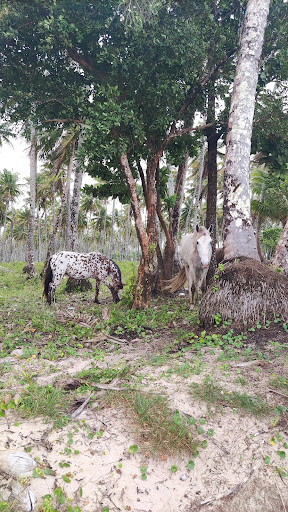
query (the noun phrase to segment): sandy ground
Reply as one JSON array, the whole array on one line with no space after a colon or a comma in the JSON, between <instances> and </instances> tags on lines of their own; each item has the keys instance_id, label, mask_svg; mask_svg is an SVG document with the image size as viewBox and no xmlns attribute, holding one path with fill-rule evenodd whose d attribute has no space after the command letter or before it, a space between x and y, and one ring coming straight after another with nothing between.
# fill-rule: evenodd
<instances>
[{"instance_id":1,"label":"sandy ground","mask_svg":"<svg viewBox=\"0 0 288 512\"><path fill-rule=\"evenodd\" d=\"M250 375L250 386L244 390L235 380L237 370L234 362L224 371L216 356L207 353L203 360L204 368L201 374L191 374L186 378L168 370L186 361L193 363L191 352L183 356L183 361L170 361L160 366L142 365L138 372L142 375L141 389L164 394L168 397L170 407L195 418L206 418L204 430L213 429L214 437L200 436L200 441L207 440L207 448L200 448L193 471L186 468L190 457L184 453L172 456L168 454L154 454L139 442L139 431L134 420L124 406L98 408L96 402L86 407L73 423L59 429L40 418L27 420L19 419L12 410L7 412L7 419L0 418L0 450L7 451L31 449L29 454L41 468L50 468L52 474L30 479L22 485L28 485L35 495L37 504L35 510L39 509L44 495L52 494L59 485L74 506L78 505L82 512L122 511L143 512L191 512L196 510L219 512L282 512L288 510L288 478L281 478L279 471L287 471L288 449L285 459L280 459L278 451L283 450L283 443L288 443L288 421L279 422L273 417L256 418L227 407L211 408L208 416L206 404L194 398L191 392L191 382L202 382L205 375L209 374L228 389L255 394L259 393L271 403L277 402L288 407L286 399L269 392L268 377L271 373L271 367L259 367L259 361L241 368L242 374ZM41 385L61 385L61 381L74 376L80 371L91 367L91 359L87 357L65 359L54 363L55 371L44 359L25 361L15 355L7 358L12 364L12 374L18 376L24 371L37 373L36 381ZM98 366L129 364L147 356L147 350L142 341L107 354ZM11 490L11 477L2 471L0 475L2 498L7 498ZM277 360L276 364L287 374L287 363ZM147 466L147 481L141 478L141 466ZM136 443L140 450L133 455L128 448ZM13 380L11 374L6 375L8 387ZM57 505L58 510L67 510L67 499L65 506ZM157 351L157 347L149 346L149 352ZM171 472L172 465L179 467L175 473ZM270 464L265 463L266 456L270 456ZM111 385L122 386L118 380ZM62 480L67 474L70 482ZM255 369L260 368L261 379ZM20 504L15 510L21 510Z\"/></svg>"}]
</instances>

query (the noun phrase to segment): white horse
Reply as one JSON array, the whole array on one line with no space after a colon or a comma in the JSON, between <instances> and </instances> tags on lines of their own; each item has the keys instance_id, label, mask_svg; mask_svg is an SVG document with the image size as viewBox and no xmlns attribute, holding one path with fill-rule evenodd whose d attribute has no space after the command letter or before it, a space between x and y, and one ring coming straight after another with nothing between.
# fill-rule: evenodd
<instances>
[{"instance_id":1,"label":"white horse","mask_svg":"<svg viewBox=\"0 0 288 512\"><path fill-rule=\"evenodd\" d=\"M212 239L210 235L212 231L212 226L207 229L203 226L199 227L197 223L195 232L191 234L187 234L182 237L180 245L180 255L183 264L178 274L168 282L168 286L164 287L172 293L173 293L182 288L187 280L188 284L189 298L190 304L194 303L194 293L196 298L196 303L199 299L199 293L200 289L204 293L206 289L206 278L210 263L212 254Z\"/></svg>"}]
</instances>

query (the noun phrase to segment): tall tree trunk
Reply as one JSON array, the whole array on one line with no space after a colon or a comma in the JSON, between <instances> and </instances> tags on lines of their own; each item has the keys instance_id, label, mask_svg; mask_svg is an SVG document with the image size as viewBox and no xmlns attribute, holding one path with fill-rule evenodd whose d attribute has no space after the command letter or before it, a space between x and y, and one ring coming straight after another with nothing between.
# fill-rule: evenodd
<instances>
[{"instance_id":1,"label":"tall tree trunk","mask_svg":"<svg viewBox=\"0 0 288 512\"><path fill-rule=\"evenodd\" d=\"M148 308L150 304L150 289L152 268L152 261L154 249L151 245L151 239L145 230L141 214L139 199L137 195L136 184L132 174L127 155L125 152L120 158L121 166L130 192L131 200L131 205L134 216L137 235L142 252L142 255L140 263L138 267L138 273L137 284L134 299L133 307L136 309ZM147 229L149 228L153 220L149 207L156 210L156 203L155 198L147 198L148 206ZM153 184L150 177L149 182L152 189L151 191L153 195ZM148 164L147 166L147 175L148 173ZM155 181L154 183L154 191L155 189Z\"/></svg>"},{"instance_id":2,"label":"tall tree trunk","mask_svg":"<svg viewBox=\"0 0 288 512\"><path fill-rule=\"evenodd\" d=\"M130 241L131 233L130 222L131 224L130 215L130 209L131 207L129 203L128 207L126 224L126 228L125 245L124 253L127 260L129 260L130 248Z\"/></svg>"},{"instance_id":3,"label":"tall tree trunk","mask_svg":"<svg viewBox=\"0 0 288 512\"><path fill-rule=\"evenodd\" d=\"M195 203L194 207L193 224L193 229L194 231L198 220L198 218L199 204L201 191L202 183L202 179L204 171L205 158L206 144L206 137L203 137L203 142L200 154L200 158L199 171L198 178L196 186L195 195Z\"/></svg>"},{"instance_id":4,"label":"tall tree trunk","mask_svg":"<svg viewBox=\"0 0 288 512\"><path fill-rule=\"evenodd\" d=\"M269 0L248 0L240 43L240 48L233 88L227 134L224 180L223 228L224 242L224 258L228 259L246 256L259 260L256 241L251 220L250 205L250 157L252 126L255 102L255 98L259 67L269 6Z\"/></svg>"},{"instance_id":5,"label":"tall tree trunk","mask_svg":"<svg viewBox=\"0 0 288 512\"><path fill-rule=\"evenodd\" d=\"M105 199L104 202L105 207L104 222L103 228L101 231L100 239L100 243L101 251L104 252L105 252L106 231L107 217L107 199Z\"/></svg>"},{"instance_id":6,"label":"tall tree trunk","mask_svg":"<svg viewBox=\"0 0 288 512\"><path fill-rule=\"evenodd\" d=\"M76 158L75 177L74 184L72 201L71 206L71 236L72 234L71 247L72 251L78 251L79 247L78 246L78 220L79 216L80 200L81 190L84 172L85 172L84 168L84 164L80 161L79 156L79 152ZM77 148L77 152L80 148L82 143L82 138L81 133L78 140Z\"/></svg>"},{"instance_id":7,"label":"tall tree trunk","mask_svg":"<svg viewBox=\"0 0 288 512\"><path fill-rule=\"evenodd\" d=\"M68 167L65 187L64 188L60 206L59 211L54 224L52 236L48 245L46 260L45 260L43 273L45 274L48 263L51 257L55 251L56 240L58 229L61 223L63 212L67 201L67 197L68 187L70 183L71 178L72 166L69 165Z\"/></svg>"},{"instance_id":8,"label":"tall tree trunk","mask_svg":"<svg viewBox=\"0 0 288 512\"><path fill-rule=\"evenodd\" d=\"M75 141L72 145L72 149L69 161L69 167L67 175L67 186L66 203L65 208L66 206L66 234L65 247L68 252L72 249L72 240L71 217L71 207L70 194L71 178L73 170L74 165L75 145Z\"/></svg>"},{"instance_id":9,"label":"tall tree trunk","mask_svg":"<svg viewBox=\"0 0 288 512\"><path fill-rule=\"evenodd\" d=\"M174 193L177 195L176 200L171 212L168 230L169 235L167 238L167 233L165 229L166 241L163 258L164 279L168 280L172 278L174 274L178 272L180 266L180 262L177 247L178 249L178 241L180 221L181 211L183 200L186 181L188 162L188 153L185 154L182 164L179 164ZM157 211L160 222L163 228L162 220L159 216L159 210L157 206ZM159 252L160 248L159 246L158 255L158 265L159 263ZM158 193L158 201L161 199Z\"/></svg>"},{"instance_id":10,"label":"tall tree trunk","mask_svg":"<svg viewBox=\"0 0 288 512\"><path fill-rule=\"evenodd\" d=\"M112 258L113 253L114 237L114 230L115 212L115 199L113 199L112 205L112 209L111 228L110 236L109 253L109 258Z\"/></svg>"},{"instance_id":11,"label":"tall tree trunk","mask_svg":"<svg viewBox=\"0 0 288 512\"><path fill-rule=\"evenodd\" d=\"M1 260L5 259L4 258L4 252L5 240L7 224L7 219L9 206L9 202L7 201L6 200L5 208L3 225L3 229L1 243Z\"/></svg>"},{"instance_id":12,"label":"tall tree trunk","mask_svg":"<svg viewBox=\"0 0 288 512\"><path fill-rule=\"evenodd\" d=\"M37 166L36 132L35 127L31 121L30 150L30 210L28 226L28 251L27 264L24 269L25 273L26 271L30 277L37 275L35 264L35 246L34 241L35 219L36 192Z\"/></svg>"},{"instance_id":13,"label":"tall tree trunk","mask_svg":"<svg viewBox=\"0 0 288 512\"><path fill-rule=\"evenodd\" d=\"M212 255L207 277L207 284L214 275L217 266L216 259L216 230L217 208L217 147L218 137L215 125L213 125L206 129L207 143L207 161L208 183L207 201L206 220L206 225L207 229L212 224L212 231L211 235L212 239ZM213 86L209 88L208 97L207 124L215 122L215 92Z\"/></svg>"},{"instance_id":14,"label":"tall tree trunk","mask_svg":"<svg viewBox=\"0 0 288 512\"><path fill-rule=\"evenodd\" d=\"M286 275L288 275L288 217L282 232L274 253L270 261L270 267L277 269L283 269Z\"/></svg>"}]
</instances>

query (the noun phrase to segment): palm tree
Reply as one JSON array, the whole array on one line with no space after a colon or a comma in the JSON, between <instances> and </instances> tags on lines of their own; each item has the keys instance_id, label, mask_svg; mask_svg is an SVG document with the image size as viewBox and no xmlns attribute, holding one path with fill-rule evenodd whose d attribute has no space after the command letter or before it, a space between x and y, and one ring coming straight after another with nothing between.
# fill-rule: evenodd
<instances>
[{"instance_id":1,"label":"palm tree","mask_svg":"<svg viewBox=\"0 0 288 512\"><path fill-rule=\"evenodd\" d=\"M1 243L1 260L3 257L5 237L6 235L7 220L8 210L13 204L15 200L21 193L20 189L20 185L18 182L18 174L13 172L6 169L2 169L4 170L0 173L0 195L4 204L3 229Z\"/></svg>"},{"instance_id":2,"label":"palm tree","mask_svg":"<svg viewBox=\"0 0 288 512\"><path fill-rule=\"evenodd\" d=\"M251 209L257 216L257 228L256 235L258 251L262 262L264 259L261 249L260 241L262 224L265 219L269 219L273 221L280 221L284 226L288 217L288 172L280 172L270 169L270 170L262 166L253 170L251 184L254 197L251 202Z\"/></svg>"}]
</instances>

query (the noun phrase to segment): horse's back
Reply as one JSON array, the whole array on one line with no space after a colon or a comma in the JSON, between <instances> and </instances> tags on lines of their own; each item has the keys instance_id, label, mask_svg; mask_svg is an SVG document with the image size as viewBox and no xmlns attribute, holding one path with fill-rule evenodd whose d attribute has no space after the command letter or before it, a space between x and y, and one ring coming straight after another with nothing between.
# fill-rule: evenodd
<instances>
[{"instance_id":1,"label":"horse's back","mask_svg":"<svg viewBox=\"0 0 288 512\"><path fill-rule=\"evenodd\" d=\"M187 263L191 260L192 254L194 250L194 233L190 233L183 236L180 243L180 255L183 261Z\"/></svg>"},{"instance_id":2,"label":"horse's back","mask_svg":"<svg viewBox=\"0 0 288 512\"><path fill-rule=\"evenodd\" d=\"M110 268L110 261L106 256L99 252L80 253L69 251L62 251L52 256L51 261L53 268L53 272L63 276L65 275L79 279L96 278L106 276Z\"/></svg>"}]
</instances>

